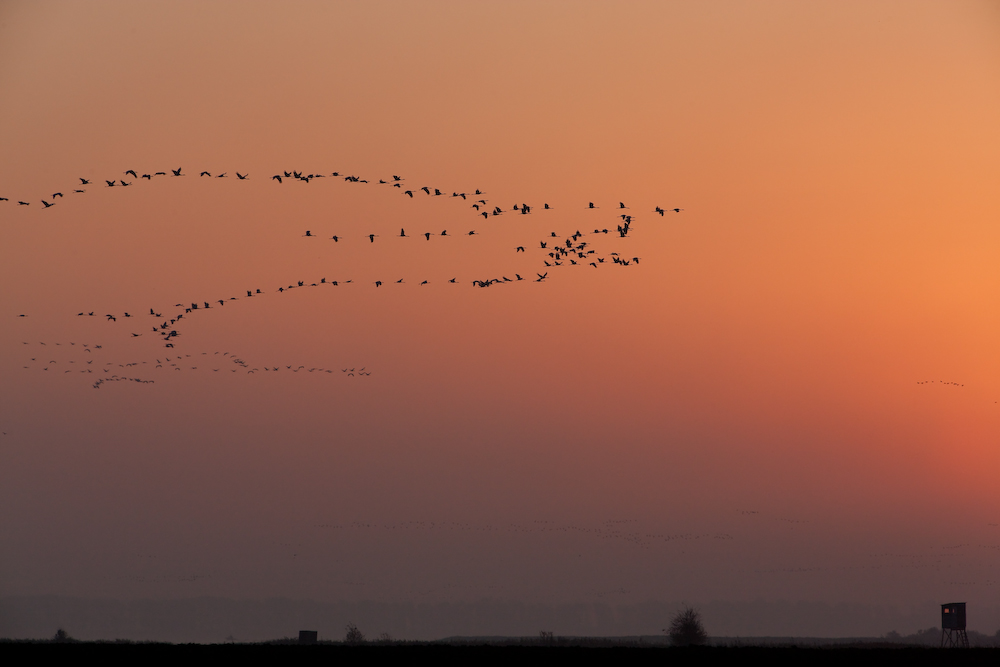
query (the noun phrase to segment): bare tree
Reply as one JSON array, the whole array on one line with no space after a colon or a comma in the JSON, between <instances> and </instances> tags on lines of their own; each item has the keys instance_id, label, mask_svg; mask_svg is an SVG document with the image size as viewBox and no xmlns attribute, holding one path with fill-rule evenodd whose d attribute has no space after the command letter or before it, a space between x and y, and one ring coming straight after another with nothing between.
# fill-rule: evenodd
<instances>
[{"instance_id":1,"label":"bare tree","mask_svg":"<svg viewBox=\"0 0 1000 667\"><path fill-rule=\"evenodd\" d=\"M665 630L670 636L673 646L685 646L702 645L706 643L708 636L702 624L700 614L694 609L686 606L682 611L678 612L672 620L669 628Z\"/></svg>"}]
</instances>

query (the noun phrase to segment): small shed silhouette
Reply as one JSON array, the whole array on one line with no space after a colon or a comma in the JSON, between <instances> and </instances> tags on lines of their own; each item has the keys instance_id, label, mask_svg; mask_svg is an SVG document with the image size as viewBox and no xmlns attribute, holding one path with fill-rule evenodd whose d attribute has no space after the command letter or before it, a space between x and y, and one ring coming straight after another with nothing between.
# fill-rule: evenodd
<instances>
[{"instance_id":1,"label":"small shed silhouette","mask_svg":"<svg viewBox=\"0 0 1000 667\"><path fill-rule=\"evenodd\" d=\"M966 602L942 604L942 632L941 647L951 647L968 648L969 644L966 629Z\"/></svg>"},{"instance_id":2,"label":"small shed silhouette","mask_svg":"<svg viewBox=\"0 0 1000 667\"><path fill-rule=\"evenodd\" d=\"M318 637L318 631L300 630L299 633L299 644L316 644Z\"/></svg>"}]
</instances>

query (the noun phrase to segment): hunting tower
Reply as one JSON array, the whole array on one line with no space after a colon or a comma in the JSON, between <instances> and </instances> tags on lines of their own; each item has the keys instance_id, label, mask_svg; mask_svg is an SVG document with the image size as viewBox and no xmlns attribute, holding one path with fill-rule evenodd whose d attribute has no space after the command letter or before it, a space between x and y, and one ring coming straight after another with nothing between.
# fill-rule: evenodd
<instances>
[{"instance_id":1,"label":"hunting tower","mask_svg":"<svg viewBox=\"0 0 1000 667\"><path fill-rule=\"evenodd\" d=\"M966 603L950 603L942 605L942 632L941 647L968 648L969 642L966 630Z\"/></svg>"}]
</instances>

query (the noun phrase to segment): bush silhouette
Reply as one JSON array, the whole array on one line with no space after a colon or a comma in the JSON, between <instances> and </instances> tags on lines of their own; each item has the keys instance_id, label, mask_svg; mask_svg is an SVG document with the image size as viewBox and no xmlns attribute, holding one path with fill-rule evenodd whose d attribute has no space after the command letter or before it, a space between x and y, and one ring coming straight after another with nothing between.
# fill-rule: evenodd
<instances>
[{"instance_id":1,"label":"bush silhouette","mask_svg":"<svg viewBox=\"0 0 1000 667\"><path fill-rule=\"evenodd\" d=\"M354 623L348 623L346 628L345 643L355 645L365 643L365 636L357 627Z\"/></svg>"},{"instance_id":2,"label":"bush silhouette","mask_svg":"<svg viewBox=\"0 0 1000 667\"><path fill-rule=\"evenodd\" d=\"M701 622L700 614L694 609L690 607L686 607L674 617L667 631L673 644L677 646L692 646L705 644L708 638L707 634Z\"/></svg>"}]
</instances>

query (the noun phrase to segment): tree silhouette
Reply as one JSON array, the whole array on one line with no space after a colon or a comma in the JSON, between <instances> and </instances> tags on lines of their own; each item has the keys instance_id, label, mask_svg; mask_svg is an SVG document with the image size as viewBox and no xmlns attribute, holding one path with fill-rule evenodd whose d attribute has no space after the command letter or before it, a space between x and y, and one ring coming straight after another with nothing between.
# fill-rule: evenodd
<instances>
[{"instance_id":1,"label":"tree silhouette","mask_svg":"<svg viewBox=\"0 0 1000 667\"><path fill-rule=\"evenodd\" d=\"M672 642L676 646L686 646L701 645L706 643L708 636L701 622L700 614L694 609L686 606L682 611L678 612L672 620L670 626L667 630Z\"/></svg>"},{"instance_id":2,"label":"tree silhouette","mask_svg":"<svg viewBox=\"0 0 1000 667\"><path fill-rule=\"evenodd\" d=\"M345 643L355 645L365 643L365 636L357 627L354 623L348 623L346 627Z\"/></svg>"}]
</instances>

